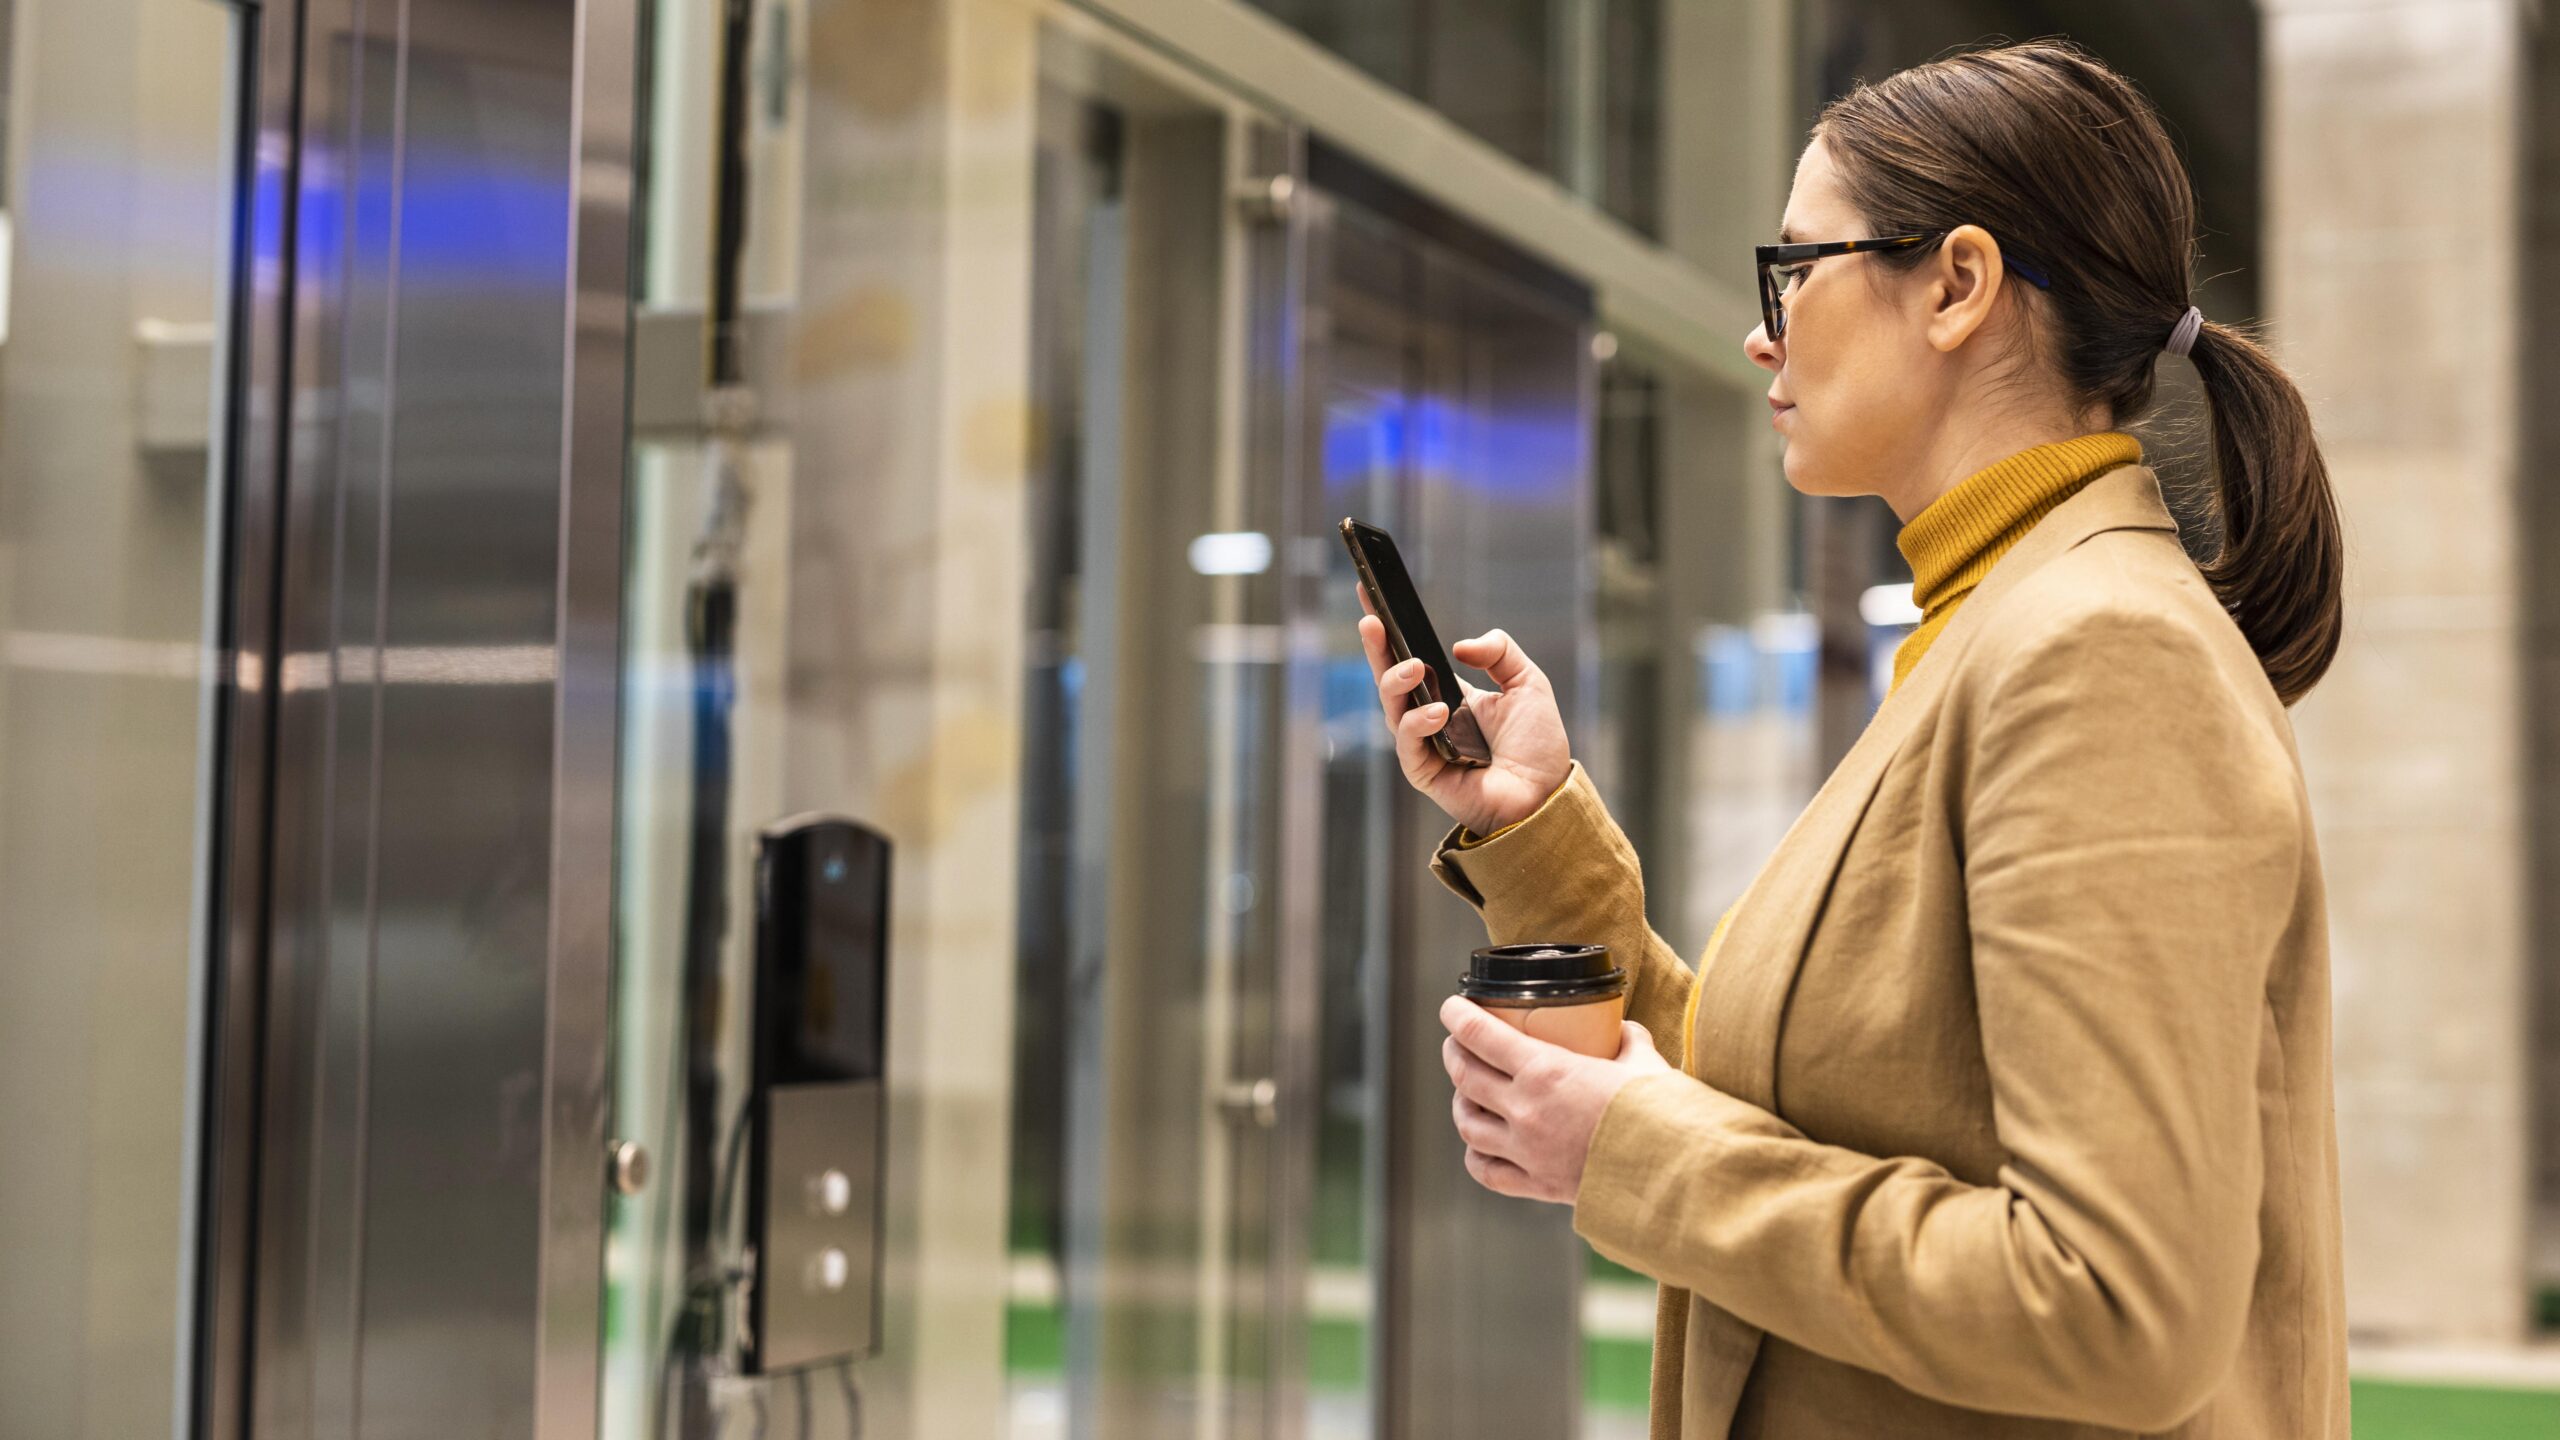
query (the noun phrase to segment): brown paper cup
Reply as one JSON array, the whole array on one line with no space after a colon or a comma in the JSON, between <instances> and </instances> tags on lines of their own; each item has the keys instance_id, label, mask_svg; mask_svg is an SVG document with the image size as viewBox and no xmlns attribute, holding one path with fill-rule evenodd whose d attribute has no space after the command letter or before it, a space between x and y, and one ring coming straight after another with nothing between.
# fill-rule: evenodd
<instances>
[{"instance_id":1,"label":"brown paper cup","mask_svg":"<svg viewBox=\"0 0 2560 1440\"><path fill-rule=\"evenodd\" d=\"M1532 942L1481 948L1471 953L1469 970L1461 978L1460 993L1527 1035L1588 1055L1609 1059L1619 1053L1626 998L1626 973L1613 964L1607 946L1572 942Z\"/></svg>"},{"instance_id":2,"label":"brown paper cup","mask_svg":"<svg viewBox=\"0 0 2560 1440\"><path fill-rule=\"evenodd\" d=\"M1553 1002L1541 1004L1517 1004L1483 1000L1476 1001L1494 1017L1534 1037L1595 1058L1614 1058L1621 1050L1626 999L1622 994L1579 1002Z\"/></svg>"}]
</instances>

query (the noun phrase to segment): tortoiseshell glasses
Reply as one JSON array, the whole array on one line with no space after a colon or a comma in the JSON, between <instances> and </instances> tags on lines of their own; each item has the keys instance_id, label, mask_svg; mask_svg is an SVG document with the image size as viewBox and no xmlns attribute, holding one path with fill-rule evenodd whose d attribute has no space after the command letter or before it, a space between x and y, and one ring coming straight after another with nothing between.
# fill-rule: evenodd
<instances>
[{"instance_id":1,"label":"tortoiseshell glasses","mask_svg":"<svg viewBox=\"0 0 2560 1440\"><path fill-rule=\"evenodd\" d=\"M1942 230L1844 241L1759 245L1754 251L1766 337L1773 341L1783 338L1785 331L1784 295L1816 260L1842 254L1909 248L1941 239L1951 231ZM2049 281L2039 269L2004 250L2004 264L2039 289L2050 289Z\"/></svg>"}]
</instances>

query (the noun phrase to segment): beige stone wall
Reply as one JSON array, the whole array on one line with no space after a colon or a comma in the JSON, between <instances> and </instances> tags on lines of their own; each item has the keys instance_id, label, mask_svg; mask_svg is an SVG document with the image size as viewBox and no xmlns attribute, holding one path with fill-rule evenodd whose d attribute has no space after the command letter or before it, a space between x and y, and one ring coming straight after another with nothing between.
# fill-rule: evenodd
<instances>
[{"instance_id":1,"label":"beige stone wall","mask_svg":"<svg viewBox=\"0 0 2560 1440\"><path fill-rule=\"evenodd\" d=\"M2560 763L2560 607L2560 567L2528 564L2523 580L2528 779L2526 789L2530 898L2526 921L2536 1017L2528 1041L2532 1064L2535 1159L2532 1190L2537 1200L2529 1278L2540 1291L2560 1290L2560 965L2552 959L2552 938L2560 925ZM2560 375L2560 39L2546 20L2531 37L2528 67L2530 140L2525 185L2524 319L2520 530L2532 554L2551 554L2560 536L2560 487L2549 483L2550 456L2560 452L2560 409L2543 401Z\"/></svg>"},{"instance_id":2,"label":"beige stone wall","mask_svg":"<svg viewBox=\"0 0 2560 1440\"><path fill-rule=\"evenodd\" d=\"M2526 944L2519 622L2517 322L2522 80L2528 6L2520 0L2267 0L2265 16L2268 313L2277 349L2309 395L2348 531L2347 637L2334 670L2294 712L2328 876L2334 939L2337 1080L2351 1326L2368 1337L2490 1341L2515 1337L2524 1325Z\"/></svg>"}]
</instances>

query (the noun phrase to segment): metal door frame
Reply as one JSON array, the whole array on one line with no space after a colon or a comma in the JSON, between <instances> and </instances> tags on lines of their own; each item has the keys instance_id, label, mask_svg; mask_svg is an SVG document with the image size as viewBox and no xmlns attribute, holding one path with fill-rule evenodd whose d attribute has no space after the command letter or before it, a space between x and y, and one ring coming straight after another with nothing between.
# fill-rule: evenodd
<instances>
[{"instance_id":1,"label":"metal door frame","mask_svg":"<svg viewBox=\"0 0 2560 1440\"><path fill-rule=\"evenodd\" d=\"M545 686L549 701L549 790L541 833L479 835L539 869L545 904L536 1180L509 1197L539 1230L533 1313L514 1317L532 1339L533 1400L520 1432L550 1440L589 1440L594 1435L603 1226L612 822L638 10L635 0L549 0L516 9L533 44L506 56L558 133L556 187L560 201L558 443L550 463L506 472L504 481L541 481L558 519L551 554L519 557L554 596L549 643L442 653L353 644L336 608L349 559L351 381L380 381L370 422L382 433L374 504L390 505L391 431L407 395L467 367L458 353L391 371L400 300L397 240L387 269L370 274L342 242L360 186L381 185L398 229L416 48L463 34L487 0L235 0L251 9L227 443L236 457L224 545L213 886L213 948L191 1433L211 1440L324 1433L306 1407L317 1335L290 1307L317 1224L358 1231L368 1172L360 1159L340 1176L351 1213L315 1213L320 974L332 937L331 887L329 843L329 746L364 736L365 721L340 711L400 680ZM386 154L363 151L367 82L389 119ZM383 326L381 374L357 374L358 324ZM360 1148L370 1018L352 1062ZM374 553L377 606L391 593L387 557ZM464 183L515 181L483 169ZM371 727L378 778L382 730Z\"/></svg>"}]
</instances>

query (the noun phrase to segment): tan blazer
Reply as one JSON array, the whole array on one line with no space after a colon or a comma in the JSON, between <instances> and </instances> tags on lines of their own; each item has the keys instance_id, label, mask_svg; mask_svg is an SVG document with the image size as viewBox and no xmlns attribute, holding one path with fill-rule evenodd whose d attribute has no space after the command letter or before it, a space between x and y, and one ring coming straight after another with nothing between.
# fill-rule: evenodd
<instances>
[{"instance_id":1,"label":"tan blazer","mask_svg":"<svg viewBox=\"0 0 2560 1440\"><path fill-rule=\"evenodd\" d=\"M1702 980L1646 924L1638 859L1580 768L1530 823L1465 852L1444 840L1433 871L1481 910L1493 940L1606 941L1633 971L1632 1011L1676 1061L1690 988L1701 985L1686 1072L1652 1075L1625 1086L1601 1119L1575 1208L1575 1228L1602 1253L1663 1282L1653 1431L1675 1437L2347 1437L2348 1424L2323 882L2289 720L2244 639L2180 547L2154 472L2137 464L2097 476L2006 552L1804 810L1738 904Z\"/></svg>"}]
</instances>

